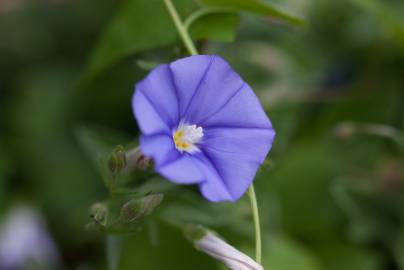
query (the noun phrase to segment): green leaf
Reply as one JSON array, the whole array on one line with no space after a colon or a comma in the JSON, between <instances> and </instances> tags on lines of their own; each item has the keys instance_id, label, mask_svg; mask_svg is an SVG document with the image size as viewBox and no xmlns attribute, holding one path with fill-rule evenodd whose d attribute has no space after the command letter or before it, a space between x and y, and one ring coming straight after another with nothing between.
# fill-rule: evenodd
<instances>
[{"instance_id":1,"label":"green leaf","mask_svg":"<svg viewBox=\"0 0 404 270\"><path fill-rule=\"evenodd\" d=\"M399 230L398 236L395 241L393 251L394 256L396 260L400 270L404 270L404 257L401 255L404 254L404 228L401 228L400 232Z\"/></svg>"},{"instance_id":2,"label":"green leaf","mask_svg":"<svg viewBox=\"0 0 404 270\"><path fill-rule=\"evenodd\" d=\"M281 236L277 236L275 235L270 237L268 241L270 243L268 247L263 255L263 265L265 269L288 270L293 270L297 269L302 270L317 270L321 269L320 264L317 258L307 249L297 243L291 239Z\"/></svg>"},{"instance_id":3,"label":"green leaf","mask_svg":"<svg viewBox=\"0 0 404 270\"><path fill-rule=\"evenodd\" d=\"M330 179L334 178L338 171L339 159L334 150L327 141L316 140L315 142L309 141L302 141L295 145L283 159L277 159L275 168L272 170L259 172L255 180L257 184L258 198L261 183L271 190L275 192L281 206L282 212L282 223L286 231L294 235L303 235L312 239L320 239L328 237L338 228L339 221L342 217L332 198L329 194L330 185L329 187ZM317 207L320 200L322 202L321 207Z\"/></svg>"},{"instance_id":4,"label":"green leaf","mask_svg":"<svg viewBox=\"0 0 404 270\"><path fill-rule=\"evenodd\" d=\"M126 153L122 145L115 146L119 142L127 142L128 140L126 136L115 131L103 128L94 128L82 127L76 130L76 134L77 140L94 167L100 174L106 187L110 190L114 192L124 188L125 185L132 181L143 179L143 177L147 175L147 172L143 172L139 171L135 174L130 174L125 171Z\"/></svg>"},{"instance_id":5,"label":"green leaf","mask_svg":"<svg viewBox=\"0 0 404 270\"><path fill-rule=\"evenodd\" d=\"M162 211L160 211L160 218L166 222L176 227L181 227L185 224L199 224L214 229L225 228L240 235L250 235L252 226L250 218L245 219L244 212L250 213L250 206L248 200L241 200L234 204L226 203L214 204L207 202L201 198L199 194L188 191L184 189L175 194L174 202L167 203Z\"/></svg>"},{"instance_id":6,"label":"green leaf","mask_svg":"<svg viewBox=\"0 0 404 270\"><path fill-rule=\"evenodd\" d=\"M1 152L0 157L0 201L2 206L0 208L0 212L5 204L4 202L7 192L6 194L6 175L9 165L10 165L8 160L4 154L5 152L3 148L2 150L2 146L0 143L0 148Z\"/></svg>"},{"instance_id":7,"label":"green leaf","mask_svg":"<svg viewBox=\"0 0 404 270\"><path fill-rule=\"evenodd\" d=\"M329 241L316 247L315 248L318 255L321 260L324 269L333 270L338 270L342 269L347 270L374 270L381 269L382 262L380 254L367 248L351 246L343 243L335 242L331 242Z\"/></svg>"},{"instance_id":8,"label":"green leaf","mask_svg":"<svg viewBox=\"0 0 404 270\"><path fill-rule=\"evenodd\" d=\"M203 4L209 7L224 8L228 8L237 11L251 12L252 13L263 16L269 16L273 18L282 20L291 24L300 26L305 24L305 21L301 18L286 11L276 6L272 3L266 2L259 0L200 0Z\"/></svg>"},{"instance_id":9,"label":"green leaf","mask_svg":"<svg viewBox=\"0 0 404 270\"><path fill-rule=\"evenodd\" d=\"M174 43L179 39L174 25L164 5L164 2L160 0L128 0L123 3L115 16L103 32L99 41L90 57L89 65L84 75L84 79L90 79L98 75L98 74L127 56L143 51L169 45ZM179 0L174 2L180 14L184 14L185 12L193 7L191 1L183 0Z\"/></svg>"},{"instance_id":10,"label":"green leaf","mask_svg":"<svg viewBox=\"0 0 404 270\"><path fill-rule=\"evenodd\" d=\"M381 24L396 40L404 51L404 21L401 15L397 10L400 10L400 6L395 7L395 8L385 4L380 1L374 0L349 0L354 4L363 10L367 12L376 18Z\"/></svg>"},{"instance_id":11,"label":"green leaf","mask_svg":"<svg viewBox=\"0 0 404 270\"><path fill-rule=\"evenodd\" d=\"M159 48L180 42L179 37L174 24L162 0L128 0L123 4L102 34L98 43L90 56L89 63L83 75L83 80L89 80L97 76L124 58L147 50ZM235 34L235 29L239 20L237 14L226 12L214 14L210 13L200 17L189 27L193 38L197 39L210 39L220 41L233 41ZM183 19L192 12L196 7L192 1L184 0L175 0L174 4L180 15Z\"/></svg>"},{"instance_id":12,"label":"green leaf","mask_svg":"<svg viewBox=\"0 0 404 270\"><path fill-rule=\"evenodd\" d=\"M156 223L159 234L158 246L154 246L150 244L147 232L140 233L126 238L123 244L121 260L119 269L122 270L144 269L151 270L171 269L180 270L207 270L205 269L214 270L218 269L214 260L202 253L195 250L182 234L182 232L167 225L162 223Z\"/></svg>"},{"instance_id":13,"label":"green leaf","mask_svg":"<svg viewBox=\"0 0 404 270\"><path fill-rule=\"evenodd\" d=\"M212 13L208 13L203 15L192 22L189 29L192 38L197 39L209 39L218 41L229 42L233 41L235 39L236 31L235 31L239 23L239 15L234 13L227 12L223 12Z\"/></svg>"}]
</instances>

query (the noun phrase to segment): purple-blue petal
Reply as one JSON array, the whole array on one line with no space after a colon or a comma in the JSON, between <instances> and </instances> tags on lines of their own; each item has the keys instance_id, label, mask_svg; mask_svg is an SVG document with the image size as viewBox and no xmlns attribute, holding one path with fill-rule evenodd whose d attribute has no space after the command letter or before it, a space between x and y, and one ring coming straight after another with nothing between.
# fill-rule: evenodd
<instances>
[{"instance_id":1,"label":"purple-blue petal","mask_svg":"<svg viewBox=\"0 0 404 270\"><path fill-rule=\"evenodd\" d=\"M140 146L143 154L154 159L155 169L163 176L175 183L182 184L192 184L201 182L205 179L195 164L194 165L193 157L186 154L182 154L176 149L172 139L169 135L163 134L155 134L157 135L146 136L142 136L140 140Z\"/></svg>"},{"instance_id":2,"label":"purple-blue petal","mask_svg":"<svg viewBox=\"0 0 404 270\"><path fill-rule=\"evenodd\" d=\"M272 129L272 125L261 105L257 97L249 86L246 83L243 88L239 91L218 111L199 124L205 128L214 127L252 128L253 129L257 128L266 129Z\"/></svg>"},{"instance_id":3,"label":"purple-blue petal","mask_svg":"<svg viewBox=\"0 0 404 270\"><path fill-rule=\"evenodd\" d=\"M180 94L180 99L182 117L185 122L190 123L198 124L203 120L208 118L222 108L236 93L242 89L245 83L235 71L221 57L215 56L200 55L186 58L177 61L170 65L173 71L174 76L179 92L188 94ZM181 98L186 96L186 100Z\"/></svg>"},{"instance_id":4,"label":"purple-blue petal","mask_svg":"<svg viewBox=\"0 0 404 270\"><path fill-rule=\"evenodd\" d=\"M169 67L172 73L173 82L176 87L178 95L179 106L180 116L184 116L185 112L188 108L191 101L194 98L195 94L206 79L207 73L213 61L213 57L205 55L198 55L180 59L169 64Z\"/></svg>"},{"instance_id":5,"label":"purple-blue petal","mask_svg":"<svg viewBox=\"0 0 404 270\"><path fill-rule=\"evenodd\" d=\"M195 157L191 156L187 154L183 154L180 158L156 168L157 171L166 178L177 184L194 184L202 182L204 180L204 176L199 170L194 161Z\"/></svg>"},{"instance_id":6,"label":"purple-blue petal","mask_svg":"<svg viewBox=\"0 0 404 270\"><path fill-rule=\"evenodd\" d=\"M275 133L273 129L252 128L237 128L226 127L222 128L204 128L204 137L201 143L201 148L231 154L239 159L260 163L263 162L271 147L275 136Z\"/></svg>"},{"instance_id":7,"label":"purple-blue petal","mask_svg":"<svg viewBox=\"0 0 404 270\"><path fill-rule=\"evenodd\" d=\"M205 168L202 172L205 176L205 181L199 184L201 191L205 197L211 201L236 201L243 195L254 179L257 170L264 160L270 149L276 133L271 129L222 128L208 128L204 130L205 135L203 141L200 146L203 152L203 157L202 161L207 164Z\"/></svg>"},{"instance_id":8,"label":"purple-blue petal","mask_svg":"<svg viewBox=\"0 0 404 270\"><path fill-rule=\"evenodd\" d=\"M168 129L169 130L176 126L179 120L178 102L177 91L173 83L171 71L167 65L159 65L143 80L136 85L136 93L134 99L133 105L136 117L138 121L143 133L150 134L153 132L147 132L141 128L144 127L149 131L148 127L153 124L160 125L163 121L164 130ZM154 132L158 132L163 130L150 129ZM136 108L140 106L142 108Z\"/></svg>"},{"instance_id":9,"label":"purple-blue petal","mask_svg":"<svg viewBox=\"0 0 404 270\"><path fill-rule=\"evenodd\" d=\"M141 136L140 141L140 147L143 154L149 157L152 157L154 161L156 167L162 166L162 165L173 161L177 159L181 156L175 147L172 139L170 135L164 134L156 134L154 135L145 135Z\"/></svg>"},{"instance_id":10,"label":"purple-blue petal","mask_svg":"<svg viewBox=\"0 0 404 270\"><path fill-rule=\"evenodd\" d=\"M215 166L216 166L205 154L201 152L196 155L197 159L196 158L195 163L198 167L200 171L204 176L204 181L199 184L200 190L204 197L210 201L214 202L229 201L234 201L226 186L219 172Z\"/></svg>"},{"instance_id":11,"label":"purple-blue petal","mask_svg":"<svg viewBox=\"0 0 404 270\"><path fill-rule=\"evenodd\" d=\"M153 101L149 100L141 91L136 91L133 97L132 101L132 105L135 116L140 129L144 135L149 135L159 133L163 133L163 132L168 134L170 131L170 126L163 119L159 114L154 105Z\"/></svg>"},{"instance_id":12,"label":"purple-blue petal","mask_svg":"<svg viewBox=\"0 0 404 270\"><path fill-rule=\"evenodd\" d=\"M206 182L200 184L201 190L205 197L212 201L224 201L224 200L237 201L246 191L251 184L255 176L257 170L260 165L260 163L243 159L232 153L224 152L211 149L205 149L204 152L210 163L214 165L215 171L219 174L220 179L216 179L216 177L208 177ZM211 189L215 187L213 186L224 187L225 191L220 189L220 194L215 194L207 193L207 191L213 192ZM218 180L222 181L222 185L218 185ZM223 196L217 200L217 196ZM226 196L230 195L230 199Z\"/></svg>"}]
</instances>

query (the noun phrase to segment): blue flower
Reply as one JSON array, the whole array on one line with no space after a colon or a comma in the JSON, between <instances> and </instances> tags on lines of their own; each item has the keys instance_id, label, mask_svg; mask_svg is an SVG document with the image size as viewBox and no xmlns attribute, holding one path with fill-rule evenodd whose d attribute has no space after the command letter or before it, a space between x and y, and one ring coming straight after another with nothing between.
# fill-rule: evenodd
<instances>
[{"instance_id":1,"label":"blue flower","mask_svg":"<svg viewBox=\"0 0 404 270\"><path fill-rule=\"evenodd\" d=\"M211 201L236 201L244 194L253 180L257 170L270 150L275 134L271 124L254 92L229 65L226 61L217 56L205 55L198 55L177 60L169 64L159 65L142 81L137 84L132 102L133 110L141 131L140 148L145 155L153 158L156 171L171 181L178 184L198 184L204 197Z\"/></svg>"}]
</instances>

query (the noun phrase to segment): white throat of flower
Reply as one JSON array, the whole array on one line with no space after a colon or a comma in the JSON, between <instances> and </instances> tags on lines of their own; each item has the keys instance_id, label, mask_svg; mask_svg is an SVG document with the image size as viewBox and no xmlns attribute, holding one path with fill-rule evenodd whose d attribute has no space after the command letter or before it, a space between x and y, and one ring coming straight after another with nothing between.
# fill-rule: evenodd
<instances>
[{"instance_id":1,"label":"white throat of flower","mask_svg":"<svg viewBox=\"0 0 404 270\"><path fill-rule=\"evenodd\" d=\"M198 146L196 144L201 141L204 135L202 126L201 128L195 125L191 125L185 124L181 122L178 127L173 133L173 139L175 146L181 153L185 151L186 152L191 153L198 152L199 150Z\"/></svg>"}]
</instances>

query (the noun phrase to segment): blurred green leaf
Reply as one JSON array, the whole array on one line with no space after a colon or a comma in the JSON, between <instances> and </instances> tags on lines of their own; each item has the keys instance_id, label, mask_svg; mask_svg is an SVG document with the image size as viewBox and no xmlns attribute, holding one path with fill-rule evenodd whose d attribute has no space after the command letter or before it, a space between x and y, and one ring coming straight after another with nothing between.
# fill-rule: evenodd
<instances>
[{"instance_id":1,"label":"blurred green leaf","mask_svg":"<svg viewBox=\"0 0 404 270\"><path fill-rule=\"evenodd\" d=\"M402 13L400 11L404 6L398 6L395 8L392 6L386 5L384 2L376 0L349 0L353 3L365 11L373 15L385 28L389 33L393 35L403 50L404 50L404 21L402 17Z\"/></svg>"},{"instance_id":2,"label":"blurred green leaf","mask_svg":"<svg viewBox=\"0 0 404 270\"><path fill-rule=\"evenodd\" d=\"M288 154L284 160L278 159L275 167L271 171L263 170L256 176L258 199L260 195L260 185L265 183L266 189L274 192L279 200L280 207L281 211L282 223L285 229L292 234L303 235L311 240L328 237L334 234L342 217L341 213L337 207L330 194L330 181L334 178L338 171L339 166L338 157L334 152L335 150L326 141L322 142L318 140L312 141L307 140L301 142L288 151ZM321 201L321 208L317 203Z\"/></svg>"},{"instance_id":3,"label":"blurred green leaf","mask_svg":"<svg viewBox=\"0 0 404 270\"><path fill-rule=\"evenodd\" d=\"M146 71L150 71L159 65L161 63L154 61L149 61L140 59L136 61L137 66L142 69Z\"/></svg>"},{"instance_id":4,"label":"blurred green leaf","mask_svg":"<svg viewBox=\"0 0 404 270\"><path fill-rule=\"evenodd\" d=\"M129 170L130 166L126 166L126 160L127 158L131 159L131 150L125 151L125 148L121 145L115 146L119 143L124 143L129 141L125 135L110 129L100 128L94 128L82 127L77 130L76 136L82 148L90 161L100 174L105 185L111 192L118 193L138 193L136 188L128 187L129 184L136 183L137 186L142 181L148 179L151 175L151 171L147 170ZM130 143L128 148L133 149L132 145Z\"/></svg>"},{"instance_id":5,"label":"blurred green leaf","mask_svg":"<svg viewBox=\"0 0 404 270\"><path fill-rule=\"evenodd\" d=\"M126 57L140 52L173 44L179 40L179 38L172 20L167 11L163 1L155 0L129 0L123 3L121 7L100 37L100 39L90 57L89 64L84 74L84 79L89 79L93 78L121 60ZM230 41L234 39L235 29L238 23L238 15L229 13L222 13L218 14L208 14L197 19L190 27L192 35L195 39L209 39L221 41ZM197 7L191 1L185 0L177 0L174 3L180 15L184 16Z\"/></svg>"},{"instance_id":6,"label":"blurred green leaf","mask_svg":"<svg viewBox=\"0 0 404 270\"><path fill-rule=\"evenodd\" d=\"M393 254L398 265L400 270L404 270L404 255L403 257L404 251L404 228L400 228L402 229L400 230L398 236L395 241L395 243L393 249Z\"/></svg>"},{"instance_id":7,"label":"blurred green leaf","mask_svg":"<svg viewBox=\"0 0 404 270\"><path fill-rule=\"evenodd\" d=\"M4 201L6 194L5 183L6 185L6 172L8 171L9 163L3 153L5 153L1 144L0 145L0 206L0 211L2 210L4 209L2 209L5 204Z\"/></svg>"},{"instance_id":8,"label":"blurred green leaf","mask_svg":"<svg viewBox=\"0 0 404 270\"><path fill-rule=\"evenodd\" d=\"M88 128L83 127L77 130L76 135L81 146L85 152L87 156L99 173L103 180L106 187L110 189L116 187L116 181L117 175L114 175L111 171L109 167L109 160L113 147L110 143L106 142L97 132Z\"/></svg>"},{"instance_id":9,"label":"blurred green leaf","mask_svg":"<svg viewBox=\"0 0 404 270\"><path fill-rule=\"evenodd\" d=\"M182 270L204 270L208 269L213 270L217 269L216 262L209 257L195 250L192 246L192 244L187 241L180 231L159 222L158 227L160 237L157 246L153 246L149 241L147 231L127 238L124 242L122 255L121 259L120 270L132 270L138 266L142 269L153 270L169 269Z\"/></svg>"},{"instance_id":10,"label":"blurred green leaf","mask_svg":"<svg viewBox=\"0 0 404 270\"><path fill-rule=\"evenodd\" d=\"M274 4L269 2L265 2L261 0L200 0L203 4L209 7L226 8L232 9L237 11L250 12L258 15L265 16L269 16L275 19L282 20L291 24L300 26L305 24L305 21L301 18L288 12L281 9Z\"/></svg>"},{"instance_id":11,"label":"blurred green leaf","mask_svg":"<svg viewBox=\"0 0 404 270\"><path fill-rule=\"evenodd\" d=\"M381 257L375 252L369 250L363 247L356 247L351 245L345 244L338 242L328 242L316 247L316 251L323 265L324 269L331 270L374 270L381 269Z\"/></svg>"},{"instance_id":12,"label":"blurred green leaf","mask_svg":"<svg viewBox=\"0 0 404 270\"><path fill-rule=\"evenodd\" d=\"M239 15L234 13L224 12L214 13L206 14L194 21L190 26L190 32L191 36L195 39L208 39L217 41L230 42L234 40L236 33L236 29L239 23Z\"/></svg>"},{"instance_id":13,"label":"blurred green leaf","mask_svg":"<svg viewBox=\"0 0 404 270\"><path fill-rule=\"evenodd\" d=\"M181 227L185 224L199 224L216 230L222 228L240 235L249 236L252 232L252 226L250 214L251 212L249 202L248 200L241 200L235 204L227 203L221 203L213 204L208 202L201 197L199 193L194 193L184 189L180 189L177 194L167 194L172 195L175 201L167 203L162 211L160 211L160 216L163 220L176 227Z\"/></svg>"},{"instance_id":14,"label":"blurred green leaf","mask_svg":"<svg viewBox=\"0 0 404 270\"><path fill-rule=\"evenodd\" d=\"M153 49L175 43L179 39L174 25L164 5L164 2L159 0L129 0L124 2L121 6L102 34L99 41L91 55L88 67L84 75L85 79L90 79L97 75L127 56L146 50ZM184 14L188 10L193 7L192 2L187 0L179 0L174 2L180 14Z\"/></svg>"},{"instance_id":15,"label":"blurred green leaf","mask_svg":"<svg viewBox=\"0 0 404 270\"><path fill-rule=\"evenodd\" d=\"M320 264L318 260L311 251L298 244L291 239L283 236L278 235L274 235L269 237L267 242L269 243L268 247L264 249L263 260L263 265L265 269L288 270L318 270L323 269Z\"/></svg>"}]
</instances>

